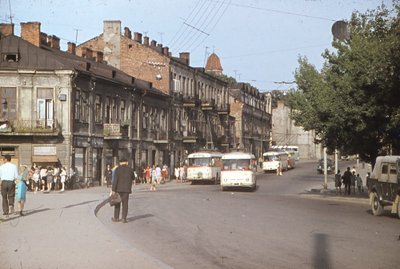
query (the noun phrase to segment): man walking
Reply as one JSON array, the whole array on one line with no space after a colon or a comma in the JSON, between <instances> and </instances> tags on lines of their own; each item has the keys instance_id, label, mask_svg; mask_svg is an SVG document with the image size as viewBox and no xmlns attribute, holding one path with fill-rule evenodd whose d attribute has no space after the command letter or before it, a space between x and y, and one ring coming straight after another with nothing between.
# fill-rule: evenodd
<instances>
[{"instance_id":1,"label":"man walking","mask_svg":"<svg viewBox=\"0 0 400 269\"><path fill-rule=\"evenodd\" d=\"M119 222L120 220L119 218L121 205L122 202L122 222L127 224L128 205L129 195L131 192L133 180L135 180L134 171L129 167L126 159L122 158L120 161L120 165L116 168L114 173L115 177L112 183L112 191L113 195L116 191L120 195L121 199L121 203L114 205L114 216L112 219L113 222Z\"/></svg>"},{"instance_id":2,"label":"man walking","mask_svg":"<svg viewBox=\"0 0 400 269\"><path fill-rule=\"evenodd\" d=\"M346 171L344 173L342 177L344 185L345 185L345 194L347 193L349 196L351 193L351 188L350 190L351 183L351 179L352 173L350 171L350 167L348 167Z\"/></svg>"},{"instance_id":3,"label":"man walking","mask_svg":"<svg viewBox=\"0 0 400 269\"><path fill-rule=\"evenodd\" d=\"M1 193L2 197L2 201L3 215L8 215L14 213L15 188L15 181L18 177L18 171L15 165L11 163L11 156L7 154L4 158L4 164L0 166Z\"/></svg>"}]
</instances>

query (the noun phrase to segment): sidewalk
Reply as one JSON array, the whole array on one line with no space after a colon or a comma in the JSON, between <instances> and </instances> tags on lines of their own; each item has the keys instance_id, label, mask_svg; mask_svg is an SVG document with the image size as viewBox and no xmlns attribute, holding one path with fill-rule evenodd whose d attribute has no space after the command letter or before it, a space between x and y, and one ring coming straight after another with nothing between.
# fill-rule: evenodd
<instances>
[{"instance_id":1,"label":"sidewalk","mask_svg":"<svg viewBox=\"0 0 400 269\"><path fill-rule=\"evenodd\" d=\"M320 198L334 200L338 200L350 202L355 202L365 204L369 204L370 202L368 194L368 190L366 186L365 178L366 172L371 172L371 168L369 166L360 164L357 168L356 163L352 164L347 166L352 168L354 164L358 175L359 173L363 181L363 192L359 193L356 186L356 193L349 195L345 195L344 185L342 183L341 190L342 188L341 194L336 191L334 179L334 174L328 175L327 189L323 188L323 183L319 186L314 187L302 194L309 196L307 197ZM341 173L343 176L343 172L348 168L347 167L340 167ZM324 175L322 173L321 178L323 179Z\"/></svg>"},{"instance_id":2,"label":"sidewalk","mask_svg":"<svg viewBox=\"0 0 400 269\"><path fill-rule=\"evenodd\" d=\"M56 269L85 268L107 269L124 268L170 268L169 266L131 246L122 239L113 235L95 216L96 207L105 203L110 190L103 187L95 187L86 189L67 191L62 193L55 191L48 194L39 192L35 194L30 191L27 195L27 200L25 208L25 216L11 215L7 218L2 216L0 226L0 258L1 268L22 268L43 269L52 268ZM137 190L144 189L144 186L136 185Z\"/></svg>"}]
</instances>

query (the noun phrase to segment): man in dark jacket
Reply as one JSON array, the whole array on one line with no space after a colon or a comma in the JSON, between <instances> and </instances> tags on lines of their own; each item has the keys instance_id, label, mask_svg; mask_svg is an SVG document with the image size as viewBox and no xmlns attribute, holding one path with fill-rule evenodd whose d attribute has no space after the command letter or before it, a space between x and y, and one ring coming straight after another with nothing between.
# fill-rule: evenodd
<instances>
[{"instance_id":1,"label":"man in dark jacket","mask_svg":"<svg viewBox=\"0 0 400 269\"><path fill-rule=\"evenodd\" d=\"M116 168L115 173L115 179L112 184L112 193L118 192L121 198L121 203L115 205L114 210L114 216L112 219L113 222L119 222L120 208L122 202L122 222L125 223L127 222L128 206L128 201L130 192L131 194L132 185L134 178L134 170L129 167L126 159L122 158L120 161L120 165Z\"/></svg>"},{"instance_id":2,"label":"man in dark jacket","mask_svg":"<svg viewBox=\"0 0 400 269\"><path fill-rule=\"evenodd\" d=\"M349 196L351 193L350 187L351 185L351 179L352 173L350 171L350 167L348 167L346 171L344 173L342 177L344 185L345 185L345 194L347 193Z\"/></svg>"}]
</instances>

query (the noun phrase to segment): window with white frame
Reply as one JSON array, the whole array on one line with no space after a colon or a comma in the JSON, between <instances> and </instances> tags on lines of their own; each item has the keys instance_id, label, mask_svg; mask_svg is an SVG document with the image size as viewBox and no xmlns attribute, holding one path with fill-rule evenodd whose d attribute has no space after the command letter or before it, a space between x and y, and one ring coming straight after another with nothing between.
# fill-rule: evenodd
<instances>
[{"instance_id":1,"label":"window with white frame","mask_svg":"<svg viewBox=\"0 0 400 269\"><path fill-rule=\"evenodd\" d=\"M48 128L52 128L54 123L53 108L53 89L51 88L38 88L37 91L37 124L41 127Z\"/></svg>"}]
</instances>

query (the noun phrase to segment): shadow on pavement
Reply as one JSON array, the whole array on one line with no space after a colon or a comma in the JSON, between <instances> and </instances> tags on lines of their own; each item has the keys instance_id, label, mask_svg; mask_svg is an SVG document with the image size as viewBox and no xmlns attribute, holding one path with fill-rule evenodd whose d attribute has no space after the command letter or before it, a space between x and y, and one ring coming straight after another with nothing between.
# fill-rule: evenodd
<instances>
[{"instance_id":1,"label":"shadow on pavement","mask_svg":"<svg viewBox=\"0 0 400 269\"><path fill-rule=\"evenodd\" d=\"M154 216L153 214L145 214L143 215L134 216L126 219L128 220L126 221L130 222L145 218L151 217L155 217Z\"/></svg>"},{"instance_id":2,"label":"shadow on pavement","mask_svg":"<svg viewBox=\"0 0 400 269\"><path fill-rule=\"evenodd\" d=\"M99 200L89 200L91 201L87 201L75 204L65 206L64 208L70 208L86 204L97 201Z\"/></svg>"},{"instance_id":3,"label":"shadow on pavement","mask_svg":"<svg viewBox=\"0 0 400 269\"><path fill-rule=\"evenodd\" d=\"M313 264L313 268L332 268L331 261L329 254L330 251L329 248L328 236L326 234L318 233L314 235L314 243L313 248L314 246Z\"/></svg>"}]
</instances>

